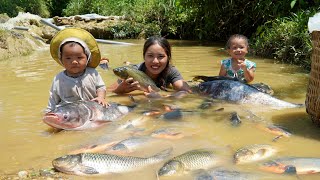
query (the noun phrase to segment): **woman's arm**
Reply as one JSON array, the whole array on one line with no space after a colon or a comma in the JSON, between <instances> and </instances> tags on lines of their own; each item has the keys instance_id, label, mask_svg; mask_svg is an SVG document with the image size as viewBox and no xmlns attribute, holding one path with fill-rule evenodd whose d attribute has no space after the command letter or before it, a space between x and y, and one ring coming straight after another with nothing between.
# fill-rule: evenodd
<instances>
[{"instance_id":1,"label":"woman's arm","mask_svg":"<svg viewBox=\"0 0 320 180\"><path fill-rule=\"evenodd\" d=\"M182 80L178 80L176 81L172 84L174 89L174 90L179 91L185 91L190 93L192 92L189 86L185 81L181 79Z\"/></svg>"},{"instance_id":2,"label":"woman's arm","mask_svg":"<svg viewBox=\"0 0 320 180\"><path fill-rule=\"evenodd\" d=\"M119 80L110 86L109 90L117 94L122 94L131 92L135 90L140 90L140 85L138 81L133 81L133 78L129 78L125 80L123 80L119 79Z\"/></svg>"}]
</instances>

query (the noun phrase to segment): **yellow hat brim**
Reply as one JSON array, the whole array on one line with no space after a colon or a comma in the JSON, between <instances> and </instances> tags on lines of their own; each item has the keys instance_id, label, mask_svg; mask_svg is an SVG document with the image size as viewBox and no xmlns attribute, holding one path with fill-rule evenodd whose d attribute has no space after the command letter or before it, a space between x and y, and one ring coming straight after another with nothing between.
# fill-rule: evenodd
<instances>
[{"instance_id":1,"label":"yellow hat brim","mask_svg":"<svg viewBox=\"0 0 320 180\"><path fill-rule=\"evenodd\" d=\"M101 56L99 48L97 43L94 37L87 31L83 29L79 28L66 28L62 30L61 30L55 35L51 41L50 46L50 52L52 57L56 62L62 66L64 66L63 65L59 59L59 47L61 43L64 39L73 37L78 38L82 40L86 43L89 48L91 52L91 59L87 66L90 67L95 68L99 65L101 58Z\"/></svg>"}]
</instances>

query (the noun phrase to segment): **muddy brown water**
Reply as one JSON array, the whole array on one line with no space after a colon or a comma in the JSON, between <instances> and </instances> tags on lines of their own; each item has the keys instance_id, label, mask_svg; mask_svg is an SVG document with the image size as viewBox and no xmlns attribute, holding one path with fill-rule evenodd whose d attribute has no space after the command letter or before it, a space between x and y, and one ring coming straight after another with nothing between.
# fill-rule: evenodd
<instances>
[{"instance_id":1,"label":"muddy brown water","mask_svg":"<svg viewBox=\"0 0 320 180\"><path fill-rule=\"evenodd\" d=\"M176 156L189 150L200 148L215 148L220 153L224 160L222 167L229 168L235 168L242 171L257 173L260 179L296 179L296 176L275 175L270 173L262 173L258 168L260 162L234 166L232 162L232 155L239 148L246 145L258 143L271 144L280 151L270 159L285 156L310 157L320 157L320 130L312 124L304 108L285 109L279 110L257 105L241 105L218 102L210 109L201 114L188 115L177 121L166 121L158 118L146 117L145 122L138 126L140 131L125 130L115 131L119 124L142 117L141 112L158 104L168 104L189 110L196 110L204 98L197 95L191 95L181 99L149 102L139 93L132 93L142 105L133 112L116 123L108 125L98 129L85 131L69 131L55 132L42 122L42 116L48 100L48 93L53 77L63 69L50 56L48 48L38 51L29 56L0 61L0 139L1 154L0 167L0 173L3 177L8 174L17 174L20 170L52 168L51 162L55 158L64 155L72 151L89 145L106 143L127 138L135 132L136 136L149 134L153 130L163 127L177 127L186 137L175 140L163 140L144 147L130 154L134 156L147 157L164 149L172 147L173 151L170 157ZM296 103L304 103L309 74L299 67L283 64L275 64L273 60L247 57L257 63L257 70L254 82L263 82L270 85L274 90L274 96L283 100ZM205 75L212 76L218 74L220 60L228 57L221 49L224 45L204 45L196 42L172 41L173 47L173 63L180 70L185 80L191 80L194 75ZM136 45L126 46L99 44L103 55L111 59L110 68L122 66L124 61L138 63L142 61L142 51L143 41L137 40L129 40ZM106 175L95 177L97 179L129 179L133 177L137 179L157 179L156 172L164 162L129 173ZM282 138L275 142L271 141L276 136L257 127L269 124L276 124L284 126L294 134L289 138ZM115 82L117 78L112 72L98 68L107 86ZM228 118L232 111L237 111L243 122L240 127L232 127ZM109 92L107 96L108 100L125 104L131 104L128 96L118 96ZM193 179L192 172L181 176L165 177L160 179ZM320 174L314 175L301 175L300 179L320 179ZM82 177L67 175L72 179L92 179L93 177ZM224 111L216 112L212 110L224 107Z\"/></svg>"}]
</instances>

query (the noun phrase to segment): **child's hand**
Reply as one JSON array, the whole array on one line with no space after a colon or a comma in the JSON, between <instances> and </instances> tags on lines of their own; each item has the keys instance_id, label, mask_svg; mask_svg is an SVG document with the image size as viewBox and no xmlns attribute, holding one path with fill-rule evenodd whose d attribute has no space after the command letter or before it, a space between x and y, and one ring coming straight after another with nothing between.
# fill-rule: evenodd
<instances>
[{"instance_id":1,"label":"child's hand","mask_svg":"<svg viewBox=\"0 0 320 180\"><path fill-rule=\"evenodd\" d=\"M95 98L90 101L94 101L104 106L105 107L107 107L111 105L107 102L106 102L104 98L101 97L97 97Z\"/></svg>"},{"instance_id":2,"label":"child's hand","mask_svg":"<svg viewBox=\"0 0 320 180\"><path fill-rule=\"evenodd\" d=\"M238 60L238 64L241 69L244 70L247 68L245 62L242 60Z\"/></svg>"},{"instance_id":3,"label":"child's hand","mask_svg":"<svg viewBox=\"0 0 320 180\"><path fill-rule=\"evenodd\" d=\"M148 86L148 90L144 92L145 96L147 96L149 98L161 98L162 96L157 92L152 89L151 86Z\"/></svg>"}]
</instances>

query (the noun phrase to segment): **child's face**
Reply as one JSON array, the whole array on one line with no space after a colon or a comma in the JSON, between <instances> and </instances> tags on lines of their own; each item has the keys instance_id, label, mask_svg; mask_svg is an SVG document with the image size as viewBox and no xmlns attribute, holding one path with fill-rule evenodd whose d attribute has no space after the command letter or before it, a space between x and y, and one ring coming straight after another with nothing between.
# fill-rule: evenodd
<instances>
[{"instance_id":1,"label":"child's face","mask_svg":"<svg viewBox=\"0 0 320 180\"><path fill-rule=\"evenodd\" d=\"M147 49L144 57L145 63L147 69L147 73L155 78L156 77L166 68L168 61L168 57L164 49L159 44L156 44L152 45Z\"/></svg>"},{"instance_id":2,"label":"child's face","mask_svg":"<svg viewBox=\"0 0 320 180\"><path fill-rule=\"evenodd\" d=\"M75 43L73 44L66 44L62 49L61 56L61 60L69 76L76 77L82 74L84 71L87 65L87 57L83 49L79 44Z\"/></svg>"},{"instance_id":3,"label":"child's face","mask_svg":"<svg viewBox=\"0 0 320 180\"><path fill-rule=\"evenodd\" d=\"M230 49L229 47L228 52L232 58L237 60L240 59L244 59L245 56L248 52L248 46L246 42L246 40L239 38L235 38L231 41L230 45Z\"/></svg>"}]
</instances>

